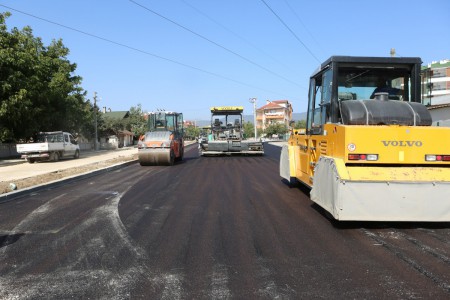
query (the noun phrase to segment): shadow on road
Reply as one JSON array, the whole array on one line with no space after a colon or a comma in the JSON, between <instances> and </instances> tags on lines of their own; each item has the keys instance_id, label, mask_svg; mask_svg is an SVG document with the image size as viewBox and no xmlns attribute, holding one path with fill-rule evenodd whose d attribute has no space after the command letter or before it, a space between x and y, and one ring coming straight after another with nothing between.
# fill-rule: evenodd
<instances>
[{"instance_id":1,"label":"shadow on road","mask_svg":"<svg viewBox=\"0 0 450 300\"><path fill-rule=\"evenodd\" d=\"M25 235L25 233L19 233L21 234L4 235L0 235L0 248L10 245L18 241L21 237Z\"/></svg>"},{"instance_id":2,"label":"shadow on road","mask_svg":"<svg viewBox=\"0 0 450 300\"><path fill-rule=\"evenodd\" d=\"M323 208L314 202L311 207L328 220L334 228L339 229L345 230L350 229L358 229L362 228L369 229L384 229L388 228L399 229L416 229L420 228L431 229L443 229L450 228L450 222L410 222L402 221L404 222L382 221L339 221L333 218L332 215Z\"/></svg>"}]
</instances>

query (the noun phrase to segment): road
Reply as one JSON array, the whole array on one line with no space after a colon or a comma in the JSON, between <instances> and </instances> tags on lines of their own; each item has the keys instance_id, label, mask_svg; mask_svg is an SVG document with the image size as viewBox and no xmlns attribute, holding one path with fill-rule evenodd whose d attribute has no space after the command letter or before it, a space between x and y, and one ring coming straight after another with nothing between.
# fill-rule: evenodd
<instances>
[{"instance_id":1,"label":"road","mask_svg":"<svg viewBox=\"0 0 450 300\"><path fill-rule=\"evenodd\" d=\"M267 145L264 157L199 157L195 147L188 147L184 161L173 166L141 167L137 163L113 171L30 194L0 204L0 299L9 299L287 299L337 298L342 299L448 299L450 295L450 224L348 222L340 223L329 220L320 208L311 202L306 191L301 188L290 188L281 181L278 174L279 147Z\"/></svg>"}]
</instances>

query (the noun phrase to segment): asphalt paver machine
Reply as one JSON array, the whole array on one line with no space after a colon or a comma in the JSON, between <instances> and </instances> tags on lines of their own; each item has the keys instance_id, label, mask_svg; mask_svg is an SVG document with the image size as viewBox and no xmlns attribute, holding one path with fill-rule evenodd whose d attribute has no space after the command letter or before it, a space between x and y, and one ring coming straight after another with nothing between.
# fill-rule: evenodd
<instances>
[{"instance_id":1,"label":"asphalt paver machine","mask_svg":"<svg viewBox=\"0 0 450 300\"><path fill-rule=\"evenodd\" d=\"M226 106L224 107L211 107L211 128L210 132L206 138L199 141L199 152L201 156L224 155L242 154L255 155L264 155L264 150L263 143L257 140L245 139L243 127L243 106Z\"/></svg>"}]
</instances>

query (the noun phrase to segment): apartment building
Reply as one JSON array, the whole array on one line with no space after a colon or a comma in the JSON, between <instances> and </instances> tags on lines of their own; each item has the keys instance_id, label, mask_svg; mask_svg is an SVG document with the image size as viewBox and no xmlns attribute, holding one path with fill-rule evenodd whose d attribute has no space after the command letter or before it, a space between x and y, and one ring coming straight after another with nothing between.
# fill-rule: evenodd
<instances>
[{"instance_id":1,"label":"apartment building","mask_svg":"<svg viewBox=\"0 0 450 300\"><path fill-rule=\"evenodd\" d=\"M422 103L425 104L430 112L434 126L441 126L450 127L450 59L444 59L446 60L434 61L426 66L422 66L421 74L422 80Z\"/></svg>"},{"instance_id":2,"label":"apartment building","mask_svg":"<svg viewBox=\"0 0 450 300\"><path fill-rule=\"evenodd\" d=\"M422 103L428 106L433 105L440 105L450 103L450 60L448 59L438 61L434 61L426 66L422 66L421 74L422 76Z\"/></svg>"},{"instance_id":3,"label":"apartment building","mask_svg":"<svg viewBox=\"0 0 450 300\"><path fill-rule=\"evenodd\" d=\"M256 127L264 130L271 124L280 123L289 126L289 122L291 121L292 117L293 110L291 105L288 100L273 100L275 101L266 100L266 104L260 108L256 109Z\"/></svg>"}]
</instances>

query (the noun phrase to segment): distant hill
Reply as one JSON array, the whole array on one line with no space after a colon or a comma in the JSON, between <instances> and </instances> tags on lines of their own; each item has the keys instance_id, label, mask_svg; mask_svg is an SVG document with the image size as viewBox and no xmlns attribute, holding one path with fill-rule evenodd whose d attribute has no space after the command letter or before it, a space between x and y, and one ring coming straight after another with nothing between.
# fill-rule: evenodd
<instances>
[{"instance_id":1,"label":"distant hill","mask_svg":"<svg viewBox=\"0 0 450 300\"><path fill-rule=\"evenodd\" d=\"M306 122L307 114L308 113L304 112L302 113L293 113L293 115L292 120L295 121L305 120ZM209 126L211 121L209 120L197 120L196 122L196 126L200 127ZM243 115L243 117L244 123L248 122L253 123L254 119L253 115Z\"/></svg>"},{"instance_id":2,"label":"distant hill","mask_svg":"<svg viewBox=\"0 0 450 300\"><path fill-rule=\"evenodd\" d=\"M305 120L306 122L307 116L307 112L302 112L304 113L293 113L293 115L292 119L295 121Z\"/></svg>"}]
</instances>

